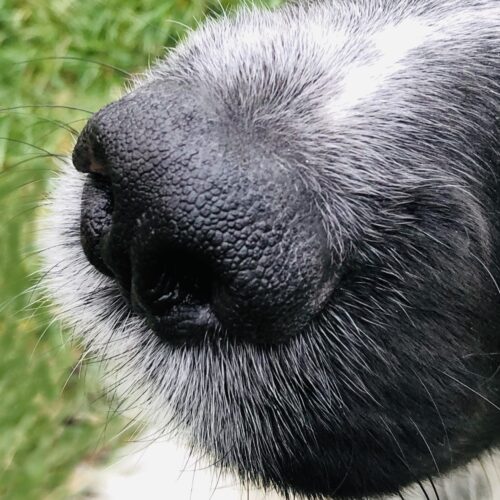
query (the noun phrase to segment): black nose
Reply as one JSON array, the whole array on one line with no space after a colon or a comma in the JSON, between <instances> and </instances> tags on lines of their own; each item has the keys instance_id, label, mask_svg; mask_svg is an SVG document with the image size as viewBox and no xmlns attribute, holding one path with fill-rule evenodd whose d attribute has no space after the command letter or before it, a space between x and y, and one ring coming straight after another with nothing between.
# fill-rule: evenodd
<instances>
[{"instance_id":1,"label":"black nose","mask_svg":"<svg viewBox=\"0 0 500 500\"><path fill-rule=\"evenodd\" d=\"M277 146L255 127L236 118L217 115L217 106L206 102L186 87L153 83L104 108L89 121L79 138L73 154L74 167L88 174L82 198L81 221L81 242L87 258L100 271L114 278L136 312L145 317L153 330L166 339L197 339L210 332L258 341L273 342L300 333L324 305L331 294L335 280L325 232L313 195L302 181L297 168L279 158Z\"/></svg>"}]
</instances>

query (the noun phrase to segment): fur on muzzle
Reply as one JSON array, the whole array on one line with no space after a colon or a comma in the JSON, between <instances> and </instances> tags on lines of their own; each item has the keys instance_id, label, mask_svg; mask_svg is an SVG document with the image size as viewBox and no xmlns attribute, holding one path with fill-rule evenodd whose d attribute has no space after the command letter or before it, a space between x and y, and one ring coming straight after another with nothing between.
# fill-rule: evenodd
<instances>
[{"instance_id":1,"label":"fur on muzzle","mask_svg":"<svg viewBox=\"0 0 500 500\"><path fill-rule=\"evenodd\" d=\"M75 147L74 162L59 178L45 235L45 283L63 318L104 361L124 396L142 399L145 415L163 428L181 432L195 449L245 482L311 498L353 498L396 493L465 464L497 446L500 426L498 365L500 313L499 140L500 90L500 7L497 0L359 0L293 4L271 11L249 8L204 24L136 83L134 90L92 117Z\"/></svg>"}]
</instances>

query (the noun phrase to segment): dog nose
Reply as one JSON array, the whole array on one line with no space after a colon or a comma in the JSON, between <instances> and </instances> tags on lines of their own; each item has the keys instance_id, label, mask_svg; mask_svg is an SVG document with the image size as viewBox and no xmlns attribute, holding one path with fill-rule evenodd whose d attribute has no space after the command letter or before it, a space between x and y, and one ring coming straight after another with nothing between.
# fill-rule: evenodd
<instances>
[{"instance_id":1,"label":"dog nose","mask_svg":"<svg viewBox=\"0 0 500 500\"><path fill-rule=\"evenodd\" d=\"M151 83L101 110L92 117L80 135L73 153L73 165L87 176L82 194L81 217L81 243L87 258L98 270L114 279L136 313L145 318L153 331L167 341L198 339L208 334L229 336L261 342L276 342L300 333L323 307L331 295L335 281L326 233L314 195L301 179L298 171L279 159L270 141L247 123L234 117L218 116L216 107L182 86Z\"/></svg>"}]
</instances>

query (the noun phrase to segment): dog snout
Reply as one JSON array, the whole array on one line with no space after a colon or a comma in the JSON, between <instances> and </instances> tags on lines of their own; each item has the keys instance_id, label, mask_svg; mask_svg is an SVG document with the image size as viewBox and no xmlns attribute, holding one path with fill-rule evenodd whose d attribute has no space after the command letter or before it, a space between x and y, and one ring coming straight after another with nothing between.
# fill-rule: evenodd
<instances>
[{"instance_id":1,"label":"dog snout","mask_svg":"<svg viewBox=\"0 0 500 500\"><path fill-rule=\"evenodd\" d=\"M263 342L275 342L297 334L313 319L331 295L335 280L326 234L313 196L295 172L280 163L262 144L254 140L251 131L221 118L184 92L168 94L164 88L156 86L130 95L100 111L90 120L78 139L73 156L74 167L87 174L81 206L81 242L87 258L99 270L116 280L135 312L146 318L150 327L164 339L198 339L210 331Z\"/></svg>"}]
</instances>

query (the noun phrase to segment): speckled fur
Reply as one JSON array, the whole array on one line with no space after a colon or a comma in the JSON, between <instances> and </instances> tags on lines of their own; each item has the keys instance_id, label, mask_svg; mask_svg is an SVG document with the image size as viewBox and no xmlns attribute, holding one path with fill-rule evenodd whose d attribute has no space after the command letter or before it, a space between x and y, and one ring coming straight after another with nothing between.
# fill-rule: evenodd
<instances>
[{"instance_id":1,"label":"speckled fur","mask_svg":"<svg viewBox=\"0 0 500 500\"><path fill-rule=\"evenodd\" d=\"M246 481L287 494L301 493L311 499L390 494L464 464L499 444L500 386L498 378L500 245L499 208L500 5L497 0L343 0L286 6L271 12L252 8L206 23L133 85L137 89L164 81L179 81L209 105L220 121L229 124L244 137L263 138L260 145L286 168L298 172L315 197L327 233L333 262L343 277L327 306L300 336L273 347L209 338L194 347L165 345L150 332L143 320L131 313L112 281L88 265L79 245L79 209L83 177L69 168L59 179L45 233L46 286L59 308L61 316L97 355L109 360L109 377L117 381L118 391L139 404L148 418L167 431L180 430L192 446Z\"/></svg>"}]
</instances>

